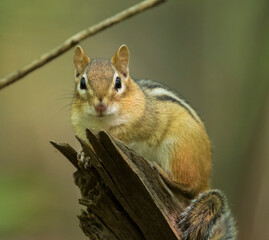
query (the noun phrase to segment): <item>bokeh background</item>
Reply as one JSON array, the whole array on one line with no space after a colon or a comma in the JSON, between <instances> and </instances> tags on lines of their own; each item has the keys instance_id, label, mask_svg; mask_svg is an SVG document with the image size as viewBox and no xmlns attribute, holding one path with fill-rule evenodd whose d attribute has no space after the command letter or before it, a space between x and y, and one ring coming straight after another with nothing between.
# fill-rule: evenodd
<instances>
[{"instance_id":1,"label":"bokeh background","mask_svg":"<svg viewBox=\"0 0 269 240\"><path fill-rule=\"evenodd\" d=\"M111 57L122 43L126 43L131 52L130 72L133 77L151 79L162 82L183 95L197 110L205 122L213 144L214 164L212 187L222 189L227 195L239 228L239 239L269 239L269 123L268 94L269 72L269 0L219 0L209 1L181 0L170 0L166 3L108 29L80 43L90 57ZM73 134L70 121L70 106L74 84L73 79L74 68L72 60L73 50L65 54L16 83L0 91L0 240L86 239L78 226L79 222L76 216L81 212L78 204L79 192L73 183L72 173L74 169L48 142L52 139L59 142L68 142L77 149L79 148ZM139 1L131 0L53 0L26 1L16 0L0 0L0 76L4 76L28 63L43 53L53 48L75 33L112 15Z\"/></svg>"}]
</instances>

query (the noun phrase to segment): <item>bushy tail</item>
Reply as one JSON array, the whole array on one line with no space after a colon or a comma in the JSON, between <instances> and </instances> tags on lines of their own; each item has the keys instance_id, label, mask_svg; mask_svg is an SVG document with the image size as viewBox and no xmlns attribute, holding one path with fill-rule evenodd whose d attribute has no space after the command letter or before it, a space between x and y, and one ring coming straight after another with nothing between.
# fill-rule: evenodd
<instances>
[{"instance_id":1,"label":"bushy tail","mask_svg":"<svg viewBox=\"0 0 269 240\"><path fill-rule=\"evenodd\" d=\"M206 192L202 193L196 198L190 204L181 215L178 225L181 230L182 234L181 236L183 240L235 240L237 233L234 220L232 216L225 197L221 191L217 190L211 190Z\"/></svg>"}]
</instances>

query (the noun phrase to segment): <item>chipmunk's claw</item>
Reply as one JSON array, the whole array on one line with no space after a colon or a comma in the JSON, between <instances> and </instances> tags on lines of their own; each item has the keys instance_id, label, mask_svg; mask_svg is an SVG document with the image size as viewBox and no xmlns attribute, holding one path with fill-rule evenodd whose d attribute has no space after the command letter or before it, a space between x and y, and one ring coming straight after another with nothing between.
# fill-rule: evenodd
<instances>
[{"instance_id":1,"label":"chipmunk's claw","mask_svg":"<svg viewBox=\"0 0 269 240\"><path fill-rule=\"evenodd\" d=\"M90 158L90 157L85 156L85 152L84 154L83 150L82 150L78 152L77 157L78 163L80 167L87 169L87 168L91 167Z\"/></svg>"}]
</instances>

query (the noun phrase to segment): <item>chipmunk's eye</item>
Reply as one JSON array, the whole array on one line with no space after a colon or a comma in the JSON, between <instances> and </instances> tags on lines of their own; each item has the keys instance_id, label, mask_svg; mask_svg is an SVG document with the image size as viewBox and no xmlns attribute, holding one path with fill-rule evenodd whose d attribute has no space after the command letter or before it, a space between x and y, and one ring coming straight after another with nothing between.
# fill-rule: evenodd
<instances>
[{"instance_id":1,"label":"chipmunk's eye","mask_svg":"<svg viewBox=\"0 0 269 240\"><path fill-rule=\"evenodd\" d=\"M81 77L80 84L80 89L86 89L87 88L86 85L86 81L84 77L82 79Z\"/></svg>"},{"instance_id":2,"label":"chipmunk's eye","mask_svg":"<svg viewBox=\"0 0 269 240\"><path fill-rule=\"evenodd\" d=\"M121 88L122 87L121 80L121 79L118 75L115 80L115 90L117 90Z\"/></svg>"}]
</instances>

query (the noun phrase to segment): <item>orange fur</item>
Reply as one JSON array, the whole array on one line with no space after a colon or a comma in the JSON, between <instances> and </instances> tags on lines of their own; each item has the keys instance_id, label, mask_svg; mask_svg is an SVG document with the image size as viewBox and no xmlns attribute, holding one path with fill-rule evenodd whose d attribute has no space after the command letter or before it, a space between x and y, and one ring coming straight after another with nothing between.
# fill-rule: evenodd
<instances>
[{"instance_id":1,"label":"orange fur","mask_svg":"<svg viewBox=\"0 0 269 240\"><path fill-rule=\"evenodd\" d=\"M209 180L211 169L211 156L210 143L207 136L206 132L204 130L203 126L198 126L194 127L194 129L183 127L184 122L183 121L181 128L178 132L185 137L179 138L176 149L177 149L170 162L171 164L172 180L185 185L191 191L196 194L204 191L208 189L209 185ZM195 125L195 123L192 124Z\"/></svg>"},{"instance_id":2,"label":"orange fur","mask_svg":"<svg viewBox=\"0 0 269 240\"><path fill-rule=\"evenodd\" d=\"M90 60L80 46L75 52L74 61L77 69L85 69L76 77L76 89L72 105L72 123L75 130L78 135L86 140L85 129L88 128L96 132L102 129L109 131L111 135L122 141L150 161L156 162L167 174L169 181L176 183L179 188L193 196L208 189L211 166L211 156L210 143L203 123L191 107L173 93L153 82L138 83L132 80L129 74L129 52L127 46L121 46L111 60L97 59ZM99 118L94 115L94 105L98 104L101 100L113 113L102 118ZM123 87L121 93L115 90L115 73L121 78ZM86 79L87 90L79 90L79 82L83 75ZM85 63L89 60L88 64L85 67ZM153 84L148 88L147 84Z\"/></svg>"}]
</instances>

